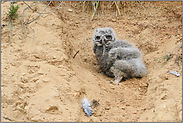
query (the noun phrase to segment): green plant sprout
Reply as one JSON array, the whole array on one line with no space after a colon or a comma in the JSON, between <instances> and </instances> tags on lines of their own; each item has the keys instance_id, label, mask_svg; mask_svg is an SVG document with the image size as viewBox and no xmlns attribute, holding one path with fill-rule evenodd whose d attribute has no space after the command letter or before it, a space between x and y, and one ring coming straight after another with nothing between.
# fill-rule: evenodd
<instances>
[{"instance_id":1,"label":"green plant sprout","mask_svg":"<svg viewBox=\"0 0 183 123\"><path fill-rule=\"evenodd\" d=\"M162 66L161 67L167 63L172 57L172 56L173 55L169 54L167 55L166 55L162 57L161 56L158 60L157 58L157 62L158 62L163 59L165 60L162 64Z\"/></svg>"},{"instance_id":2,"label":"green plant sprout","mask_svg":"<svg viewBox=\"0 0 183 123\"><path fill-rule=\"evenodd\" d=\"M9 21L8 25L10 25L10 42L11 44L12 32L12 28L13 26L12 21L18 18L18 16L17 12L19 8L18 4L17 6L15 6L12 4L10 4L10 7L8 13L6 13L7 17L7 18Z\"/></svg>"},{"instance_id":3,"label":"green plant sprout","mask_svg":"<svg viewBox=\"0 0 183 123\"><path fill-rule=\"evenodd\" d=\"M78 8L80 6L81 2L81 0L78 5Z\"/></svg>"}]
</instances>

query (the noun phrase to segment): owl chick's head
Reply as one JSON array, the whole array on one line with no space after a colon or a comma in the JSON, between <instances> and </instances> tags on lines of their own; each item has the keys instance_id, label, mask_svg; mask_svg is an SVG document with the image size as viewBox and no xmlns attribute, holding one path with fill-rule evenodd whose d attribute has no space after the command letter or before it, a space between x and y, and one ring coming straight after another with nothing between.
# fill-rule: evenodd
<instances>
[{"instance_id":1,"label":"owl chick's head","mask_svg":"<svg viewBox=\"0 0 183 123\"><path fill-rule=\"evenodd\" d=\"M106 28L99 28L95 29L93 37L93 44L95 45L96 43L97 46L108 45L112 42L114 42L116 39L116 35L113 29L109 27L104 27Z\"/></svg>"}]
</instances>

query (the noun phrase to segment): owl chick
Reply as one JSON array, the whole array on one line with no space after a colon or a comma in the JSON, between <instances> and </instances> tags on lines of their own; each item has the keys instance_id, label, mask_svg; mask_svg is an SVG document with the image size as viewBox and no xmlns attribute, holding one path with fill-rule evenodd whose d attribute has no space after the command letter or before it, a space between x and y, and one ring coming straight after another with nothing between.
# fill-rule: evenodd
<instances>
[{"instance_id":1,"label":"owl chick","mask_svg":"<svg viewBox=\"0 0 183 123\"><path fill-rule=\"evenodd\" d=\"M117 40L116 35L113 29L108 27L104 28L99 28L94 31L93 40L94 47L93 48L97 61L98 64L100 68L104 73L105 74L110 77L115 77L115 79L114 83L118 84L123 78L138 77L142 77L146 75L147 74L147 70L142 60L142 55L140 51L133 45L129 43L124 40Z\"/></svg>"}]
</instances>

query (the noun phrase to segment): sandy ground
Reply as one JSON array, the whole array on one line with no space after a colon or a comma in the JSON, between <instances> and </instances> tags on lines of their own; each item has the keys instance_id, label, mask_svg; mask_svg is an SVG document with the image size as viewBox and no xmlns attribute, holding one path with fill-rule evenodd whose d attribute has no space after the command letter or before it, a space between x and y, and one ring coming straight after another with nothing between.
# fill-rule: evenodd
<instances>
[{"instance_id":1,"label":"sandy ground","mask_svg":"<svg viewBox=\"0 0 183 123\"><path fill-rule=\"evenodd\" d=\"M180 46L182 42L182 2L118 2L121 14L117 19L115 4L109 9L107 9L111 3L105 3L101 4L94 17L93 21L89 20L92 14L93 10L90 3L88 8L83 12L82 3L79 7L78 3L64 2L56 11L46 14L44 14L36 20L28 25L35 31L35 35L34 40L28 37L23 39L25 36L22 30L20 18L14 22L13 35L10 45L10 28L6 26L1 29L1 122L13 121L18 122L61 122L65 121L86 122L138 122L175 121L182 121L182 74L178 77L168 72L175 71L182 73L182 48ZM124 39L138 47L143 53L143 59L148 70L147 76L140 79L136 78L128 79L116 85L110 82L115 79L106 76L99 71L92 48L92 38L93 30L98 27L112 27L116 32L118 39ZM84 97L88 98L92 103L94 99L100 104L93 107L93 115L90 117L85 114L82 108L81 102ZM1 2L1 25L9 22L4 18L11 2ZM30 21L39 15L30 9L25 10L26 22ZM172 58L168 60L167 64L162 65L167 59L157 60L168 54L172 54ZM48 3L40 3L38 6L39 13L46 7ZM45 12L52 10L60 4L55 2L52 6L48 7ZM20 5L19 16L22 13L25 5L21 2L16 2ZM27 26L28 36L33 36L33 31ZM77 51L79 51L74 59L73 56Z\"/></svg>"}]
</instances>

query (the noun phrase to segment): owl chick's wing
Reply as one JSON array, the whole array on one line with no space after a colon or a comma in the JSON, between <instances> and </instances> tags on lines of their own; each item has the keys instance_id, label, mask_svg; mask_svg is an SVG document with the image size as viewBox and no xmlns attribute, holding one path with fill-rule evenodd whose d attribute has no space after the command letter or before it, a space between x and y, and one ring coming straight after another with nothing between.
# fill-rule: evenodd
<instances>
[{"instance_id":1,"label":"owl chick's wing","mask_svg":"<svg viewBox=\"0 0 183 123\"><path fill-rule=\"evenodd\" d=\"M109 51L109 57L111 57L113 59L122 60L120 59L127 60L140 57L141 55L140 51L136 48L134 47L116 47L118 48L114 48Z\"/></svg>"}]
</instances>

